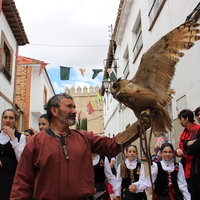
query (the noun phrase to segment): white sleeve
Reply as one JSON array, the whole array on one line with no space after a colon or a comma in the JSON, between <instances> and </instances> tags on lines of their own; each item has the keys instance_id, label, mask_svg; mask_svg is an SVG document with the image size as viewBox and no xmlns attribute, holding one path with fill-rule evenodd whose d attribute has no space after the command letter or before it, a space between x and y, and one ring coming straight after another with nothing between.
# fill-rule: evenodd
<instances>
[{"instance_id":1,"label":"white sleeve","mask_svg":"<svg viewBox=\"0 0 200 200\"><path fill-rule=\"evenodd\" d=\"M121 171L120 173L121 170L120 169L121 164L119 164L117 169L116 180L116 186L114 192L115 193L114 196L120 196L121 192L121 187L122 179L120 175Z\"/></svg>"},{"instance_id":2,"label":"white sleeve","mask_svg":"<svg viewBox=\"0 0 200 200\"><path fill-rule=\"evenodd\" d=\"M21 134L19 142L18 143L18 139L16 137L14 140L10 140L10 142L14 150L17 161L19 161L21 155L23 151L26 144L26 136L23 134Z\"/></svg>"},{"instance_id":3,"label":"white sleeve","mask_svg":"<svg viewBox=\"0 0 200 200\"><path fill-rule=\"evenodd\" d=\"M191 200L191 196L188 190L187 184L185 178L183 167L181 163L179 163L179 168L177 176L177 180L179 189L182 193L184 198L184 200Z\"/></svg>"},{"instance_id":4,"label":"white sleeve","mask_svg":"<svg viewBox=\"0 0 200 200\"><path fill-rule=\"evenodd\" d=\"M133 182L132 185L134 185L138 186L140 183L143 184L145 180L145 175L144 166L145 165L141 164L140 174L139 179L137 182Z\"/></svg>"},{"instance_id":5,"label":"white sleeve","mask_svg":"<svg viewBox=\"0 0 200 200\"><path fill-rule=\"evenodd\" d=\"M145 165L141 164L141 168L140 172L139 181L137 182L142 182L142 184L145 180L145 175L144 166Z\"/></svg>"},{"instance_id":6,"label":"white sleeve","mask_svg":"<svg viewBox=\"0 0 200 200\"><path fill-rule=\"evenodd\" d=\"M112 189L115 191L116 183L116 179L111 170L109 161L107 157L105 157L105 161L104 165L105 163L104 167L104 171L107 181L112 185Z\"/></svg>"},{"instance_id":7,"label":"white sleeve","mask_svg":"<svg viewBox=\"0 0 200 200\"><path fill-rule=\"evenodd\" d=\"M136 185L137 188L136 193L142 192L147 189L147 188L152 186L152 183L154 183L155 180L157 176L158 170L157 164L153 162L153 166L152 164L151 168L152 182L151 184L151 180L150 176L148 177L143 181L142 180L142 179L137 182L136 182L132 184Z\"/></svg>"}]
</instances>

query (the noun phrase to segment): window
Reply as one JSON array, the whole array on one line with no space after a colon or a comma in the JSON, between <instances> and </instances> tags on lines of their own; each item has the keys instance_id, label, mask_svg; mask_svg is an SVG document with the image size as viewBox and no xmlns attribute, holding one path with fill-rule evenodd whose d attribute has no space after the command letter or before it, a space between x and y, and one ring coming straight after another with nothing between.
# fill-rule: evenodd
<instances>
[{"instance_id":1,"label":"window","mask_svg":"<svg viewBox=\"0 0 200 200\"><path fill-rule=\"evenodd\" d=\"M150 21L150 25L151 23L149 30L149 32L152 28L155 22L158 17L158 16L161 11L162 7L163 7L165 2L167 1L165 0L154 0L152 3L151 1L152 5L150 8L149 14L148 14Z\"/></svg>"},{"instance_id":2,"label":"window","mask_svg":"<svg viewBox=\"0 0 200 200\"><path fill-rule=\"evenodd\" d=\"M114 60L114 70L115 74L117 74L117 70L118 66L117 60Z\"/></svg>"},{"instance_id":3,"label":"window","mask_svg":"<svg viewBox=\"0 0 200 200\"><path fill-rule=\"evenodd\" d=\"M133 63L134 63L138 56L142 48L143 44L142 33L142 29L141 24L140 13L139 16L138 16L135 24L133 30L133 41L135 41L133 49L133 53L134 57Z\"/></svg>"},{"instance_id":4,"label":"window","mask_svg":"<svg viewBox=\"0 0 200 200\"><path fill-rule=\"evenodd\" d=\"M183 96L176 101L176 108L178 113L182 110L186 108L187 108L186 97L185 95Z\"/></svg>"},{"instance_id":5,"label":"window","mask_svg":"<svg viewBox=\"0 0 200 200\"><path fill-rule=\"evenodd\" d=\"M124 53L123 59L124 71L123 72L125 80L128 76L130 72L129 67L129 56L128 47L127 47Z\"/></svg>"},{"instance_id":6,"label":"window","mask_svg":"<svg viewBox=\"0 0 200 200\"><path fill-rule=\"evenodd\" d=\"M2 62L0 64L0 71L10 83L12 76L11 77L12 72L12 60L13 52L5 36L2 31L2 43L1 50L2 48L1 54Z\"/></svg>"}]
</instances>

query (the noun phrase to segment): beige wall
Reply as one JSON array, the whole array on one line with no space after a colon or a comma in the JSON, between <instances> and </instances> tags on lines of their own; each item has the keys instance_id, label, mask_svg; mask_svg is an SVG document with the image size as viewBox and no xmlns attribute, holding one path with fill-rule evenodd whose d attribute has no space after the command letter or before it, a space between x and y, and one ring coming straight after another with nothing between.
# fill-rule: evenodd
<instances>
[{"instance_id":1,"label":"beige wall","mask_svg":"<svg viewBox=\"0 0 200 200\"><path fill-rule=\"evenodd\" d=\"M104 122L103 115L103 101L101 104L101 102L97 97L97 93L98 93L100 88L98 86L94 88L92 87L88 88L85 86L82 90L79 86L75 91L75 88L74 87L70 88L72 89L66 88L65 92L71 95L74 99L76 106L77 113L77 117L78 117L78 113L81 112L81 116L80 114L81 119L86 118L87 118L87 125L88 131L92 131L95 133L103 133L104 131L103 126ZM94 111L90 116L88 113L87 103L94 101ZM73 128L75 128L75 126L70 127Z\"/></svg>"}]
</instances>

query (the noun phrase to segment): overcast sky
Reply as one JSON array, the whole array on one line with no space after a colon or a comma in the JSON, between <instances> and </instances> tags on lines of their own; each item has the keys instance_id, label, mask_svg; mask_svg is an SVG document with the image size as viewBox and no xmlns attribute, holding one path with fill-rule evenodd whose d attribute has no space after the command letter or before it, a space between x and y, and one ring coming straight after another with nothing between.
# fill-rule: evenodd
<instances>
[{"instance_id":1,"label":"overcast sky","mask_svg":"<svg viewBox=\"0 0 200 200\"><path fill-rule=\"evenodd\" d=\"M102 77L103 73L101 72L93 81L92 77L93 73L92 69L103 69L104 65L103 64L107 56L110 35L108 26L112 25L114 26L117 15L120 0L40 0L15 0L16 6L19 12L26 33L30 44L19 48L19 55L28 57L50 63L46 67L56 93L64 92L65 87L80 86L101 86ZM60 81L60 66L71 67L69 81ZM86 69L84 77L80 74L79 68Z\"/></svg>"}]
</instances>

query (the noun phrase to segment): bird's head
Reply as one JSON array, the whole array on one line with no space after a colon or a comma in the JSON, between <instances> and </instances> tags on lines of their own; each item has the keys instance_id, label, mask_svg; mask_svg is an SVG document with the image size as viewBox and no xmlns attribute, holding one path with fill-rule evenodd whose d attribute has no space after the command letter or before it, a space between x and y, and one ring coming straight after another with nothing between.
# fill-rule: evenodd
<instances>
[{"instance_id":1,"label":"bird's head","mask_svg":"<svg viewBox=\"0 0 200 200\"><path fill-rule=\"evenodd\" d=\"M110 87L111 93L115 99L116 96L118 91L119 91L120 87L121 76L118 80L113 83L111 83Z\"/></svg>"},{"instance_id":2,"label":"bird's head","mask_svg":"<svg viewBox=\"0 0 200 200\"><path fill-rule=\"evenodd\" d=\"M120 95L123 90L124 92L124 90L127 86L128 85L129 85L130 80L123 79L119 78L117 81L112 84L111 85L110 87L111 93L115 99L119 99L118 98Z\"/></svg>"}]
</instances>

